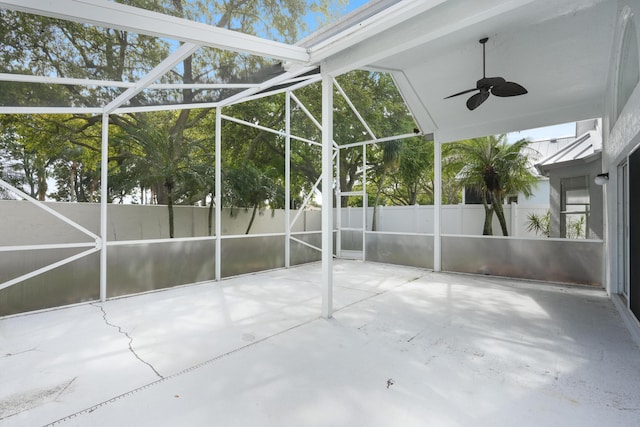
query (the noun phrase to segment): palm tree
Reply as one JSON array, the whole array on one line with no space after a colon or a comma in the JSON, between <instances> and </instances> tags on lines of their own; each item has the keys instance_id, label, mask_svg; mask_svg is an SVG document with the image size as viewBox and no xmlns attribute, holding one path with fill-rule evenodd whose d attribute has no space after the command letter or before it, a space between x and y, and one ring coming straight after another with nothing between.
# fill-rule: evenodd
<instances>
[{"instance_id":1,"label":"palm tree","mask_svg":"<svg viewBox=\"0 0 640 427\"><path fill-rule=\"evenodd\" d=\"M137 176L142 186L154 189L159 204L166 204L168 208L169 226L169 237L174 238L174 205L179 187L186 181L187 175L195 173L189 165L194 159L193 150L194 146L181 135L174 134L161 122L162 116L150 118L140 115L130 120L123 120L120 126L124 132L113 138L115 143L128 144L127 148L130 154L135 176Z\"/></svg>"},{"instance_id":2,"label":"palm tree","mask_svg":"<svg viewBox=\"0 0 640 427\"><path fill-rule=\"evenodd\" d=\"M529 170L527 153L529 141L525 139L520 140L512 144L507 143L505 134L494 136L488 136L455 143L454 151L457 155L455 160L463 165L458 176L463 186L474 189L481 195L485 211L485 218L483 230L483 235L493 235L492 225L493 213L497 216L504 236L508 235L507 227L503 209L503 201L506 196L521 193L526 197L530 196L537 183L536 176Z\"/></svg>"}]
</instances>

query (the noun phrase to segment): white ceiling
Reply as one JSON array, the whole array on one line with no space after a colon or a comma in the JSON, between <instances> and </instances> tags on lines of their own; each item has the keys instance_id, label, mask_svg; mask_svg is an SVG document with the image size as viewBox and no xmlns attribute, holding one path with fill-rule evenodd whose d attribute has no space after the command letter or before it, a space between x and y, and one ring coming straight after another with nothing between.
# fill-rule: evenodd
<instances>
[{"instance_id":1,"label":"white ceiling","mask_svg":"<svg viewBox=\"0 0 640 427\"><path fill-rule=\"evenodd\" d=\"M332 53L323 58L329 69L342 72L353 66L392 71L400 88L424 133L434 132L441 142L531 128L602 116L616 19L617 2L610 0L540 0L533 1L479 0L450 0L445 1L402 1L361 25L361 32L368 32L366 38L350 45L336 40ZM492 96L474 111L469 111L464 104L473 93L449 99L443 99L454 93L473 88L482 76L482 47L477 40L483 37L490 37L486 47L488 77L500 76L523 85L530 93L518 97L502 98ZM409 17L393 19L382 15L392 16L399 7L417 12Z\"/></svg>"},{"instance_id":2,"label":"white ceiling","mask_svg":"<svg viewBox=\"0 0 640 427\"><path fill-rule=\"evenodd\" d=\"M59 0L52 2L37 0L0 0L0 6L23 11L178 40L198 46L210 46L282 59L288 72L262 84L257 88L249 89L224 102L236 102L321 65L323 70L334 76L360 67L391 72L423 132L432 133L442 142L551 125L603 116L610 62L612 55L618 2L614 0L374 0L346 17L331 28L323 29L297 46L290 46L102 0ZM522 85L530 92L526 95L508 98L491 97L473 112L464 105L470 94L444 100L448 95L475 87L476 81L482 77L482 48L477 40L489 36L487 46L487 77L501 76ZM137 92L153 82L154 75L169 71L169 66L154 70L153 75L136 84ZM15 112L15 107L0 107L0 112ZM13 77L1 74L0 80Z\"/></svg>"}]
</instances>

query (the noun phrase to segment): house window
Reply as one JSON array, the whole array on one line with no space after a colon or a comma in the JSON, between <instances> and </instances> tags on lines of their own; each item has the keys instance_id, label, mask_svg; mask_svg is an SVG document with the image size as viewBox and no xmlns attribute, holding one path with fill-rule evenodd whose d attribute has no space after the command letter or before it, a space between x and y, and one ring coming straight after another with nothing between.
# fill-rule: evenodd
<instances>
[{"instance_id":1,"label":"house window","mask_svg":"<svg viewBox=\"0 0 640 427\"><path fill-rule=\"evenodd\" d=\"M589 185L588 176L574 177L561 179L561 198L560 229L561 237L579 239L584 239L589 237L589 224L590 204Z\"/></svg>"}]
</instances>

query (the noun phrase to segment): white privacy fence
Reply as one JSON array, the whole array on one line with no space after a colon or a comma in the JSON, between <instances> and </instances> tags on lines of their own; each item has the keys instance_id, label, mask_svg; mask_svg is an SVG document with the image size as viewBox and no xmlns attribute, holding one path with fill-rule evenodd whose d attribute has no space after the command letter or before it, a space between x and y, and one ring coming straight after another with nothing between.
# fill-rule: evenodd
<instances>
[{"instance_id":1,"label":"white privacy fence","mask_svg":"<svg viewBox=\"0 0 640 427\"><path fill-rule=\"evenodd\" d=\"M389 232L424 233L430 234L434 233L434 205L415 205L413 206L380 206L375 209L377 218L376 231ZM441 234L482 235L485 214L483 205L459 205L444 205L441 209ZM535 233L527 231L529 214L544 216L549 208L548 205L529 205L520 207L516 203L504 206L505 219L510 236L521 237L537 237ZM362 208L352 207L342 208L341 227L345 228L362 229ZM497 218L494 213L493 224L493 235L503 235ZM371 230L374 208L367 208L367 230Z\"/></svg>"},{"instance_id":2,"label":"white privacy fence","mask_svg":"<svg viewBox=\"0 0 640 427\"><path fill-rule=\"evenodd\" d=\"M4 200L0 202L0 213L4 219L0 224L0 246L8 245L74 242L84 240L75 230L30 204L22 201ZM108 205L108 241L167 238L169 231L167 206L153 205L114 205ZM376 231L434 234L434 206L426 205L410 206L380 206L376 209L377 221ZM442 234L482 235L485 213L482 205L444 205L441 216ZM199 237L208 235L209 207L175 206L175 237ZM99 229L99 205L90 203L46 203L52 208L97 233ZM509 235L517 237L536 237L535 233L527 232L527 217L532 213L544 216L549 206L530 206L522 207L513 204L504 206ZM265 210L255 216L249 234L272 233L285 233L284 210ZM222 235L244 235L251 218L252 209L222 209ZM302 211L291 232L319 231L321 224L321 212L317 210ZM352 229L362 229L362 208L347 207L341 209L341 228ZM367 230L371 231L374 208L367 208ZM494 236L502 235L499 223L494 214L493 225ZM292 211L291 219L296 216Z\"/></svg>"},{"instance_id":3,"label":"white privacy fence","mask_svg":"<svg viewBox=\"0 0 640 427\"><path fill-rule=\"evenodd\" d=\"M287 237L284 211L265 211L256 217L249 235L243 234L251 220L251 210L238 209L222 211L220 240L208 235L209 208L181 206L175 209L176 239L168 239L168 215L166 206L108 205L107 256L106 268L101 267L99 253L84 254L98 244L90 237L31 204L23 201L0 201L0 305L0 316L100 299L100 274L107 273L106 296L114 297L277 268L319 260L321 212L312 210L290 215L298 218ZM494 219L494 236L481 236L484 214L482 205L442 206L442 270L597 285L602 283L602 241L530 238L526 230L527 216L532 213L545 215L547 206L533 207L504 206L510 233L517 238L498 237L502 232ZM362 208L341 208L341 241L336 240L334 249L342 256L345 249L367 260L427 268L434 267L434 206L377 207L377 232L370 231L374 208L367 208L367 233L362 232ZM99 229L99 204L47 203L49 207L92 232Z\"/></svg>"}]
</instances>

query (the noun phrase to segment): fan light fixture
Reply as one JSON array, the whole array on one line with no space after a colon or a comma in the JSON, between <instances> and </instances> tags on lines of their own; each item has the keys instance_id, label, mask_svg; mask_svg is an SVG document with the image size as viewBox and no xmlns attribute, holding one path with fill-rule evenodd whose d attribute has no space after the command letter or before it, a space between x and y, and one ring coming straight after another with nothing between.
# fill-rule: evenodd
<instances>
[{"instance_id":1,"label":"fan light fixture","mask_svg":"<svg viewBox=\"0 0 640 427\"><path fill-rule=\"evenodd\" d=\"M488 40L488 36L479 40L483 48L483 77L477 81L475 88L462 91L449 96L443 99L447 99L475 91L479 91L479 93L473 95L467 100L466 105L469 110L474 110L489 98L490 94L500 97L508 97L522 95L529 93L525 88L517 83L507 81L501 77L486 77L486 58L485 45Z\"/></svg>"}]
</instances>

